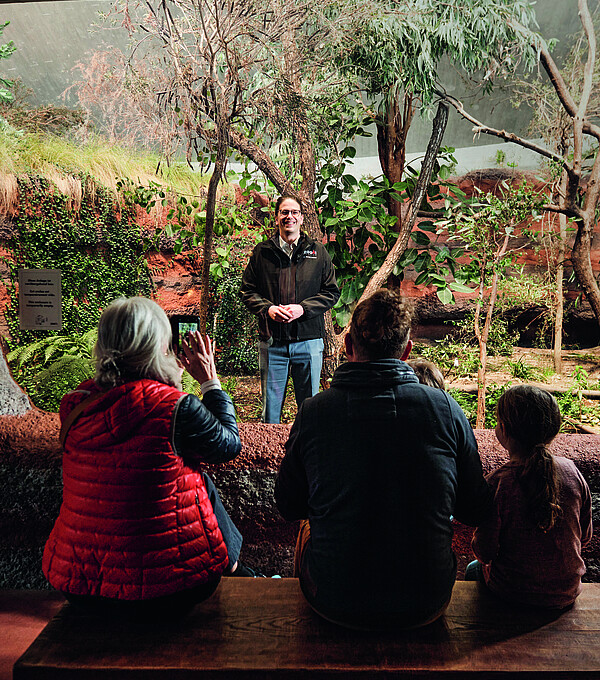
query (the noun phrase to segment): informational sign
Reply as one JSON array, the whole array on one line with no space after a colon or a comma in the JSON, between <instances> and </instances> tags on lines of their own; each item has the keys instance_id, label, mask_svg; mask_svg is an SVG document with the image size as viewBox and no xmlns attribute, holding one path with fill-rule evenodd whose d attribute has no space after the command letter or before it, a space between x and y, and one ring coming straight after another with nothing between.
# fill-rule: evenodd
<instances>
[{"instance_id":1,"label":"informational sign","mask_svg":"<svg viewBox=\"0 0 600 680\"><path fill-rule=\"evenodd\" d=\"M61 270L49 269L18 269L19 295L19 312L20 330L37 330L41 329L62 330Z\"/></svg>"}]
</instances>

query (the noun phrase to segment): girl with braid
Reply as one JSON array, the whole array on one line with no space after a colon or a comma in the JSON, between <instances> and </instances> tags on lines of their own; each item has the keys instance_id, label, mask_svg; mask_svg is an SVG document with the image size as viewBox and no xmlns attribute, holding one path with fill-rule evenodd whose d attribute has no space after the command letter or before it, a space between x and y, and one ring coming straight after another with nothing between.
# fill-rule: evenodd
<instances>
[{"instance_id":1,"label":"girl with braid","mask_svg":"<svg viewBox=\"0 0 600 680\"><path fill-rule=\"evenodd\" d=\"M509 455L509 461L486 476L495 496L494 510L489 520L476 529L473 540L473 550L478 560L468 565L465 580L483 580L494 594L518 603L551 608L562 608L572 604L581 590L581 577L586 572L580 549L591 539L592 530L590 490L582 475L571 460L553 456L547 448L559 431L562 422L557 402L548 392L529 385L518 385L507 390L498 401L496 436Z\"/></svg>"}]
</instances>

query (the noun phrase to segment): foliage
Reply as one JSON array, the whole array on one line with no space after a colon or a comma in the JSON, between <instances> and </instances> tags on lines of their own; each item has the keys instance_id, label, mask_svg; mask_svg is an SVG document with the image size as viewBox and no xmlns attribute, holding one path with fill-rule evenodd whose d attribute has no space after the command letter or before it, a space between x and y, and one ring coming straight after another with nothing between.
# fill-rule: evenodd
<instances>
[{"instance_id":1,"label":"foliage","mask_svg":"<svg viewBox=\"0 0 600 680\"><path fill-rule=\"evenodd\" d=\"M10 272L9 292L10 302L5 313L12 340L24 343L49 334L45 331L25 331L20 329L18 317L17 272L18 268L45 268L62 270L63 335L79 335L96 326L102 309L116 297L150 293L151 285L149 272L141 251L141 236L131 214L125 210L118 211L108 190L96 184L88 177L80 177L85 190L79 210L75 211L68 198L42 177L23 176L18 179L21 207L14 220L15 230L7 241L12 258L4 258Z\"/></svg>"},{"instance_id":2,"label":"foliage","mask_svg":"<svg viewBox=\"0 0 600 680\"><path fill-rule=\"evenodd\" d=\"M523 357L519 357L516 361L507 358L506 364L512 377L524 381L545 382L546 378L545 374L539 369L526 363Z\"/></svg>"},{"instance_id":3,"label":"foliage","mask_svg":"<svg viewBox=\"0 0 600 680\"><path fill-rule=\"evenodd\" d=\"M182 390L189 394L193 394L200 398L202 395L199 383L185 370L182 375Z\"/></svg>"},{"instance_id":4,"label":"foliage","mask_svg":"<svg viewBox=\"0 0 600 680\"><path fill-rule=\"evenodd\" d=\"M197 195L202 192L206 180L198 173L181 163L175 163L168 167L162 167L157 175L160 157L155 154L129 150L115 144L111 144L95 136L85 143L78 143L61 136L23 132L12 125L5 125L0 128L0 166L4 174L20 175L24 173L41 175L54 181L58 178L63 179L76 175L91 175L104 186L114 190L118 177L135 177L138 183L147 185L151 182L168 185L178 194ZM20 110L23 116L29 115L26 110Z\"/></svg>"},{"instance_id":5,"label":"foliage","mask_svg":"<svg viewBox=\"0 0 600 680\"><path fill-rule=\"evenodd\" d=\"M395 96L400 87L419 97L426 107L434 101L438 86L438 66L442 57L447 57L459 68L469 74L479 73L484 92L489 92L496 78L512 73L517 65L522 64L530 68L538 62L535 47L524 40L528 27L535 23L531 2L524 0L463 0L451 3L440 3L435 0L406 0L397 3L387 2L373 3L371 14L357 16L353 26L355 33L341 57L342 64L353 70L371 96ZM515 27L515 18L522 26Z\"/></svg>"},{"instance_id":6,"label":"foliage","mask_svg":"<svg viewBox=\"0 0 600 680\"><path fill-rule=\"evenodd\" d=\"M598 403L590 404L585 401L582 394L583 390L592 389L599 386L590 385L588 372L580 366L576 366L572 376L573 382L566 394L556 394L555 397L558 401L563 418L571 418L591 425L596 427L600 426L600 406ZM569 422L565 422L562 429L568 431L570 430Z\"/></svg>"},{"instance_id":7,"label":"foliage","mask_svg":"<svg viewBox=\"0 0 600 680\"><path fill-rule=\"evenodd\" d=\"M182 391L189 394L193 394L202 399L202 394L200 384L185 370L182 375ZM236 376L220 376L221 386L223 390L229 395L234 403L235 405L235 394L238 383Z\"/></svg>"},{"instance_id":8,"label":"foliage","mask_svg":"<svg viewBox=\"0 0 600 680\"><path fill-rule=\"evenodd\" d=\"M486 392L486 398L485 421L483 428L488 429L494 429L497 423L496 418L496 405L500 397L511 385L508 383L503 385L490 386ZM473 427L475 427L477 414L477 395L467 393L457 389L451 389L449 392L453 398L457 401Z\"/></svg>"},{"instance_id":9,"label":"foliage","mask_svg":"<svg viewBox=\"0 0 600 680\"><path fill-rule=\"evenodd\" d=\"M320 181L317 187L318 195L319 217L322 228L328 238L327 248L332 258L341 295L332 313L339 327L345 327L354 307L371 277L379 269L398 236L395 216L390 215L386 207L390 201L406 202L414 192L419 175L418 171L409 166L405 180L391 185L385 176L370 181L357 179L351 174L351 159L355 154L354 147L347 146L340 164L330 161L321 168ZM411 264L419 271L430 266L432 258L418 249L426 245L437 253L448 251L432 243L424 231L432 229L432 223L423 221L411 236L415 247L407 250L394 270L393 274L402 280L404 268ZM456 162L452 154L454 149L448 148L443 150L436 162L433 179L444 179L448 177ZM428 202L441 199L440 184L432 184L428 191ZM422 205L423 210L431 209L430 204Z\"/></svg>"},{"instance_id":10,"label":"foliage","mask_svg":"<svg viewBox=\"0 0 600 680\"><path fill-rule=\"evenodd\" d=\"M82 76L64 93L69 96L75 93L79 105L85 112L88 124L79 131L83 141L95 136L92 130L106 138L110 144L118 144L132 150L137 154L141 147L153 152L161 148L166 158L170 158L179 141L179 131L171 125L172 120L164 121L156 104L156 95L152 88L164 89L167 85L165 74L148 55L133 61L133 69L131 60L117 48L111 47L91 53L86 60L78 63L74 68Z\"/></svg>"},{"instance_id":11,"label":"foliage","mask_svg":"<svg viewBox=\"0 0 600 680\"><path fill-rule=\"evenodd\" d=\"M18 347L6 355L14 377L37 407L52 412L58 412L61 399L64 395L85 380L94 377L94 364L92 358L92 351L96 341L98 331L94 328L82 334L61 336L50 336Z\"/></svg>"},{"instance_id":12,"label":"foliage","mask_svg":"<svg viewBox=\"0 0 600 680\"><path fill-rule=\"evenodd\" d=\"M251 314L239 300L239 292L241 285L241 279L248 255L249 246L251 242L247 239L238 239L225 247L230 248L232 256L228 266L223 272L223 277L213 278L209 298L209 310L207 327L215 343L217 368L222 373L238 375L255 375L258 371L257 347L258 327L256 316ZM217 244L217 248L226 246Z\"/></svg>"},{"instance_id":13,"label":"foliage","mask_svg":"<svg viewBox=\"0 0 600 680\"><path fill-rule=\"evenodd\" d=\"M165 236L171 239L171 244L176 254L198 247L204 239L206 219L206 201L200 196L180 193L173 188L154 181L143 184L126 177L117 180L117 188L124 203L131 208L140 207L149 214L157 208L165 211L166 224L156 229L147 239L146 244L148 248L158 246L161 237ZM237 234L248 226L243 208L238 208L228 195L224 194L220 200L214 226L214 234L218 237ZM223 275L223 271L228 265L229 246L223 243L217 253L219 258L212 268L212 274L218 278Z\"/></svg>"},{"instance_id":14,"label":"foliage","mask_svg":"<svg viewBox=\"0 0 600 680\"><path fill-rule=\"evenodd\" d=\"M3 77L0 77L0 103L6 103L12 101L14 96L10 89L14 86L14 81L12 81ZM0 59L8 59L16 49L13 41L12 40L7 43L0 45ZM0 25L0 38L4 31L4 30L11 22L7 21Z\"/></svg>"},{"instance_id":15,"label":"foliage","mask_svg":"<svg viewBox=\"0 0 600 680\"><path fill-rule=\"evenodd\" d=\"M435 341L433 345L424 345L416 343L412 352L413 355L426 359L437 365L440 369L446 378L450 376L461 377L469 376L477 372L479 364L478 353L474 346L467 343L453 341L450 337L443 340Z\"/></svg>"},{"instance_id":16,"label":"foliage","mask_svg":"<svg viewBox=\"0 0 600 680\"><path fill-rule=\"evenodd\" d=\"M452 278L462 286L475 283L480 287L480 300L495 273L503 281L507 267L515 264L516 255L523 245L507 247L498 259L492 255L500 252L504 239L509 245L516 234L517 228L527 224L530 219L538 220L545 199L524 182L516 188L503 181L496 193L478 191L470 200L456 187L445 198L445 217L435 223L436 233L441 234L446 228L450 234L449 241L460 245L456 250L442 249L443 253L433 253L431 258L436 264L435 270L425 271L415 283L434 284L438 290L438 296L444 302L450 302L454 299L447 279ZM459 267L458 259L466 250L469 254L469 263Z\"/></svg>"},{"instance_id":17,"label":"foliage","mask_svg":"<svg viewBox=\"0 0 600 680\"><path fill-rule=\"evenodd\" d=\"M518 332L511 329L509 320L501 313L495 313L492 317L487 340L487 354L493 356L503 356L508 357L512 355L513 347L517 344L518 338ZM462 343L474 348L478 347L478 341L474 331L475 310L471 310L467 312L463 318L454 324L454 329L453 336L458 343Z\"/></svg>"},{"instance_id":18,"label":"foliage","mask_svg":"<svg viewBox=\"0 0 600 680\"><path fill-rule=\"evenodd\" d=\"M563 418L572 418L596 426L600 425L600 405L596 404L590 405L585 402L582 395L582 390L589 389L589 374L579 365L573 373L573 382L567 393L562 394L558 393L553 394L559 405ZM498 399L512 384L508 383L504 385L498 385L489 387L486 394L485 429L493 429L496 425L496 419L495 410ZM472 425L474 426L476 421L477 401L476 395L464 392L459 389L452 389L448 391L459 404ZM525 376L520 375L515 377L527 380L538 380L538 376L529 375ZM565 421L560 431L572 431L572 427Z\"/></svg>"},{"instance_id":19,"label":"foliage","mask_svg":"<svg viewBox=\"0 0 600 680\"><path fill-rule=\"evenodd\" d=\"M557 96L555 87L545 78L533 77L528 72L514 77L512 104L516 109L524 105L531 109L532 115L527 133L529 138L536 139L541 138L552 149L562 156L572 154L574 140L570 131L572 119ZM580 91L584 88L585 68L588 46L584 31L568 38L569 46L561 68L562 76L572 91ZM591 82L591 90L587 113L590 118L597 119L600 112L600 61L593 63L593 76ZM550 161L549 169L552 174L560 174L561 167ZM597 11L593 17L594 27L597 34L599 17Z\"/></svg>"},{"instance_id":20,"label":"foliage","mask_svg":"<svg viewBox=\"0 0 600 680\"><path fill-rule=\"evenodd\" d=\"M8 101L0 101L0 117L17 129L36 133L40 132L61 136L81 128L85 122L85 116L82 109L72 109L65 106L59 106L52 104L37 106L30 102L34 91L24 86L21 80L17 78L12 87L12 98Z\"/></svg>"},{"instance_id":21,"label":"foliage","mask_svg":"<svg viewBox=\"0 0 600 680\"><path fill-rule=\"evenodd\" d=\"M578 0L577 9L582 28L581 39L561 70L552 56L550 46L536 36L529 36L531 46L537 49L539 62L552 86L548 93L540 90L527 97L528 105L539 108L536 127L545 126L544 138L551 140L549 144L537 144L522 138L510 131L497 129L478 120L466 110L463 104L449 93L440 93L446 102L454 107L464 119L471 123L475 133L483 132L532 150L561 170L560 189L555 190L545 208L573 220L577 226L577 232L571 248L570 259L573 269L597 320L600 324L600 289L592 268L591 256L591 241L600 201L600 155L597 151L600 138L600 129L597 124L598 104L598 70L594 19L589 9L587 0ZM559 272L565 257L560 256ZM549 106L546 99L553 101Z\"/></svg>"}]
</instances>

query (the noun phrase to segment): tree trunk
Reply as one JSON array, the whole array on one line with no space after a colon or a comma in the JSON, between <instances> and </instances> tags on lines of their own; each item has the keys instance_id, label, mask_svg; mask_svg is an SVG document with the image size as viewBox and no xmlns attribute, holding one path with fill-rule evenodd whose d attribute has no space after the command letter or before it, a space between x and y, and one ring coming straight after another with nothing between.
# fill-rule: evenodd
<instances>
[{"instance_id":1,"label":"tree trunk","mask_svg":"<svg viewBox=\"0 0 600 680\"><path fill-rule=\"evenodd\" d=\"M403 93L403 113L400 112L400 105L399 96L391 97L385 109L383 117L376 121L378 150L379 159L384 176L393 184L402 180L405 165L406 143L407 134L414 114L413 99L409 93ZM397 217L396 229L400 233L402 226L402 202L389 198L387 207L389 214Z\"/></svg>"},{"instance_id":2,"label":"tree trunk","mask_svg":"<svg viewBox=\"0 0 600 680\"><path fill-rule=\"evenodd\" d=\"M224 125L222 126L218 139L214 170L209 182L207 194L205 230L203 248L203 260L201 278L200 330L204 335L207 331L206 326L208 307L210 280L210 266L212 258L212 249L218 185L222 177L226 162L228 148Z\"/></svg>"},{"instance_id":3,"label":"tree trunk","mask_svg":"<svg viewBox=\"0 0 600 680\"><path fill-rule=\"evenodd\" d=\"M579 223L571 256L573 267L578 280L598 322L600 323L600 290L597 282L593 274L591 259L591 238L593 223L593 212L591 216L586 213Z\"/></svg>"},{"instance_id":4,"label":"tree trunk","mask_svg":"<svg viewBox=\"0 0 600 680\"><path fill-rule=\"evenodd\" d=\"M478 386L477 396L476 429L483 429L485 425L486 406L485 402L487 383L487 377L486 373L487 369L487 341L481 340L479 344L479 364L477 376L477 388ZM487 325L487 317L484 327Z\"/></svg>"},{"instance_id":5,"label":"tree trunk","mask_svg":"<svg viewBox=\"0 0 600 680\"><path fill-rule=\"evenodd\" d=\"M487 361L487 343L497 296L498 282L498 268L499 264L507 250L510 238L510 234L506 234L503 241L502 245L495 255L493 265L493 274L487 312L483 330L480 334L477 326L478 320L476 316L476 327L475 331L478 338L480 349L480 362L477 379L478 385L477 405L476 428L482 430L485 426L486 405L485 404L487 375L486 377ZM480 295L482 296L484 290L480 287Z\"/></svg>"},{"instance_id":6,"label":"tree trunk","mask_svg":"<svg viewBox=\"0 0 600 680\"><path fill-rule=\"evenodd\" d=\"M474 333L479 345L479 363L477 375L477 398L476 427L479 427L478 423L484 422L485 418L486 369L487 357L487 335L484 341L482 330L480 328L480 318L483 302L485 287L485 273L486 263L484 259L479 286L478 296L474 314ZM481 403L481 395L483 395L483 406Z\"/></svg>"},{"instance_id":7,"label":"tree trunk","mask_svg":"<svg viewBox=\"0 0 600 680\"><path fill-rule=\"evenodd\" d=\"M448 107L444 102L440 102L433 124L432 134L430 138L415 191L410 204L409 216L404 223L396 241L379 270L372 277L365 288L358 302L359 303L371 296L374 292L385 284L398 261L406 249L419 208L427 190L433 169L445 130L448 118ZM338 352L342 347L342 343L347 331L347 326L336 338Z\"/></svg>"},{"instance_id":8,"label":"tree trunk","mask_svg":"<svg viewBox=\"0 0 600 680\"><path fill-rule=\"evenodd\" d=\"M556 290L556 304L554 328L554 340L553 347L554 367L556 374L561 375L563 370L562 359L562 342L563 328L564 302L563 285L566 231L567 217L563 214L559 214L559 242L557 256L556 279L555 278Z\"/></svg>"}]
</instances>

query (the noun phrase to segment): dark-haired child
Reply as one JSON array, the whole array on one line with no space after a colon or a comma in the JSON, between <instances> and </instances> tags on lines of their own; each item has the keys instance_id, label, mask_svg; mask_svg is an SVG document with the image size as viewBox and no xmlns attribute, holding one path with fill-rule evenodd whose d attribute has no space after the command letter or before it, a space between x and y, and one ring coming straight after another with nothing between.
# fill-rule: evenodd
<instances>
[{"instance_id":1,"label":"dark-haired child","mask_svg":"<svg viewBox=\"0 0 600 680\"><path fill-rule=\"evenodd\" d=\"M490 519L475 530L472 549L479 560L468 565L465 575L466 580L484 580L490 590L506 599L525 604L553 608L562 608L572 604L581 590L581 577L586 572L580 549L590 540L592 534L591 497L587 483L573 462L563 457L553 457L547 447L560 430L561 418L557 402L548 392L532 386L518 385L506 391L498 401L496 435L500 443L509 453L510 461L489 474L487 480L495 494L494 511Z\"/></svg>"},{"instance_id":2,"label":"dark-haired child","mask_svg":"<svg viewBox=\"0 0 600 680\"><path fill-rule=\"evenodd\" d=\"M434 363L422 358L417 358L408 360L406 362L414 371L420 383L443 390L445 390L445 384L444 377L441 371Z\"/></svg>"}]
</instances>

